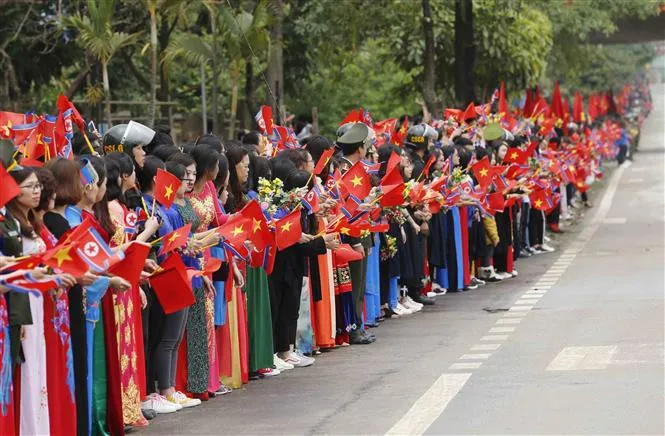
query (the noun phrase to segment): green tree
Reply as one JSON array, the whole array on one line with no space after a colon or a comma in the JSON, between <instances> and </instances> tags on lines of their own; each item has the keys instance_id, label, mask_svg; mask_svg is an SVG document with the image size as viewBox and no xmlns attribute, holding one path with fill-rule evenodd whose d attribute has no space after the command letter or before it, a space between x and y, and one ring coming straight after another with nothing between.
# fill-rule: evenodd
<instances>
[{"instance_id":1,"label":"green tree","mask_svg":"<svg viewBox=\"0 0 665 436\"><path fill-rule=\"evenodd\" d=\"M105 118L110 127L111 124L111 95L108 70L108 64L116 53L124 47L135 44L140 35L139 33L128 33L113 30L113 21L116 5L115 0L86 0L86 14L71 16L65 22L78 31L77 41L86 51L100 62L102 70L105 105Z\"/></svg>"}]
</instances>

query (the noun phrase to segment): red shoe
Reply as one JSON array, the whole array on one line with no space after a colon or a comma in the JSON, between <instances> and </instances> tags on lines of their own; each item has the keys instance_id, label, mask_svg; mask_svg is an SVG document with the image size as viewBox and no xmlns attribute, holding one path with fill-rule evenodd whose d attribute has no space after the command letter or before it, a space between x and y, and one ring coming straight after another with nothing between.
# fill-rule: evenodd
<instances>
[{"instance_id":1,"label":"red shoe","mask_svg":"<svg viewBox=\"0 0 665 436\"><path fill-rule=\"evenodd\" d=\"M551 224L549 225L550 229L553 233L563 233L563 232L560 228L558 223L554 224Z\"/></svg>"}]
</instances>

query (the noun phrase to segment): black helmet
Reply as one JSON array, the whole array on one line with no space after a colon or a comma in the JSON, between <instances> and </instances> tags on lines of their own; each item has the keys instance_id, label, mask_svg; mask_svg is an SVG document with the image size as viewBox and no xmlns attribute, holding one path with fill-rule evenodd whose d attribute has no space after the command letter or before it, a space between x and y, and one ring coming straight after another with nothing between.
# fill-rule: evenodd
<instances>
[{"instance_id":1,"label":"black helmet","mask_svg":"<svg viewBox=\"0 0 665 436\"><path fill-rule=\"evenodd\" d=\"M423 149L428 147L429 139L437 140L438 134L436 130L430 126L424 123L420 123L412 126L408 129L404 144L407 147L411 149Z\"/></svg>"},{"instance_id":2,"label":"black helmet","mask_svg":"<svg viewBox=\"0 0 665 436\"><path fill-rule=\"evenodd\" d=\"M128 124L121 124L113 126L106 133L103 138L103 145L104 153L107 154L116 151L131 154L132 149L136 146L140 145L144 146L150 143L155 136L156 132L150 128L140 123L131 120Z\"/></svg>"}]
</instances>

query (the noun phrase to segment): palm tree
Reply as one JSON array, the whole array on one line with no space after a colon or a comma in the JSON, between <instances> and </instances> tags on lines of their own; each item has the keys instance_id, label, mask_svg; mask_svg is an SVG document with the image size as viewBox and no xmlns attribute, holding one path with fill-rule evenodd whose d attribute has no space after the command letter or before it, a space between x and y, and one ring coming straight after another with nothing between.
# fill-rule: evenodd
<instances>
[{"instance_id":1,"label":"palm tree","mask_svg":"<svg viewBox=\"0 0 665 436\"><path fill-rule=\"evenodd\" d=\"M111 97L108 70L108 64L113 57L120 49L134 44L140 35L140 33L129 34L124 32L114 31L112 27L116 4L116 0L86 0L86 15L76 15L68 18L65 23L79 31L77 41L79 45L100 62L102 68L103 84L105 103L105 114L106 122L111 126Z\"/></svg>"}]
</instances>

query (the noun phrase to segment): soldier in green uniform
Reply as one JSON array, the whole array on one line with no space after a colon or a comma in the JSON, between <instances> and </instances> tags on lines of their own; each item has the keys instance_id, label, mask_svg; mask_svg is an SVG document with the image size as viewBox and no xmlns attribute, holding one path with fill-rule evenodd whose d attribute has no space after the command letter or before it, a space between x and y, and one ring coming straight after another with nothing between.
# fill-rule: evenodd
<instances>
[{"instance_id":1,"label":"soldier in green uniform","mask_svg":"<svg viewBox=\"0 0 665 436\"><path fill-rule=\"evenodd\" d=\"M366 237L360 238L343 236L343 242L349 243L353 249L363 254L362 260L349 262L355 315L358 327L350 333L350 344L369 344L375 341L376 337L371 333L367 332L362 326L364 301L367 272L367 255L372 246L372 237ZM340 166L340 170L343 174L354 164L363 158L365 154L365 148L369 143L371 131L364 123L350 123L341 126L338 132L337 146L341 149L343 156Z\"/></svg>"}]
</instances>

